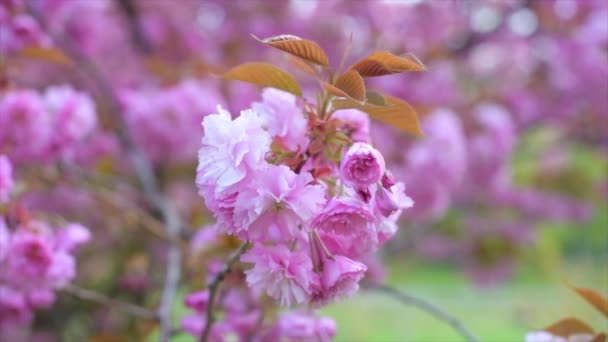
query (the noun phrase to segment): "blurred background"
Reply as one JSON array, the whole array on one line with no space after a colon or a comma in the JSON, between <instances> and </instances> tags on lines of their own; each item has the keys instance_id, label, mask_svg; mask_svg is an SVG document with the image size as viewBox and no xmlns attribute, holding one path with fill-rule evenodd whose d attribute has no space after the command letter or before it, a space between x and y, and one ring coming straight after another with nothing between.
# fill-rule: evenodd
<instances>
[{"instance_id":1,"label":"blurred background","mask_svg":"<svg viewBox=\"0 0 608 342\"><path fill-rule=\"evenodd\" d=\"M604 0L428 0L322 1L92 0L32 0L0 0L0 50L3 92L65 86L93 94L99 124L88 133L86 141L68 152L72 165L109 177L130 177L123 152L119 150L112 112L119 110L163 181L163 186L193 227L199 227L211 220L194 188L194 172L201 135L200 120L220 103L236 113L261 97L257 88L237 82L226 82L213 75L245 61L264 61L286 67L306 85L305 95L313 99L319 85L291 66L285 55L252 39L290 33L320 43L336 67L352 36L352 46L347 65L377 50L414 54L428 67L428 72L397 75L371 80L374 88L405 99L418 110L426 137L416 138L376 122L371 133L397 179L405 181L407 192L417 204L403 215L398 236L380 252L379 260L369 260L370 277L428 299L459 318L484 341L519 341L529 331L541 328L567 315L582 317L599 329L608 327L606 321L569 289L569 284L608 291L608 3ZM73 174L33 162L25 153L14 158L21 178L56 177L63 185L40 189L23 199L30 207L55 212L91 226L96 241L80 255L78 282L105 293L142 303L153 301L163 271L154 266L164 254L157 238L147 236L127 214L136 197L126 185L119 195L127 204L101 205L93 199L96 185L71 184ZM323 309L338 320L338 341L459 341L458 335L423 312L399 304L381 295L361 291L355 298ZM148 331L143 327L94 306L65 297L52 309L38 314L34 325L43 333L57 334L73 341L93 333ZM105 87L86 78L88 60L92 61L119 100L117 104L104 102ZM189 279L198 279L202 263L195 258L187 259ZM83 58L66 63L62 49L76 50ZM191 337L179 335L176 340L191 341Z\"/></svg>"}]
</instances>

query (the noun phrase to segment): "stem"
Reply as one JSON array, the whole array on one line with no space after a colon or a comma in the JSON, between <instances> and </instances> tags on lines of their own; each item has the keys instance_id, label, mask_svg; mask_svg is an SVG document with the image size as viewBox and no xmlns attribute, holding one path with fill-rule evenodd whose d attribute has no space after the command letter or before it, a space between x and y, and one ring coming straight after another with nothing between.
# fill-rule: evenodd
<instances>
[{"instance_id":1,"label":"stem","mask_svg":"<svg viewBox=\"0 0 608 342\"><path fill-rule=\"evenodd\" d=\"M37 20L44 31L48 33L51 38L77 65L82 67L78 70L94 82L101 96L106 102L118 125L117 130L118 137L122 146L129 155L135 172L144 192L150 203L162 218L168 238L172 240L179 238L182 227L182 222L176 210L170 202L166 201L161 191L152 166L139 146L134 142L124 117L121 113L121 106L110 82L90 58L86 55L66 37L52 33L41 14L35 6L33 0L28 0L26 4L29 13ZM158 313L160 317L161 333L161 341L168 342L172 332L172 322L171 311L176 295L181 273L181 252L179 246L175 243L170 243L167 255L167 268Z\"/></svg>"},{"instance_id":2,"label":"stem","mask_svg":"<svg viewBox=\"0 0 608 342\"><path fill-rule=\"evenodd\" d=\"M391 287L384 285L376 285L378 286L369 287L368 289L379 292L392 297L407 305L411 305L425 311L439 320L449 325L461 335L467 342L479 342L479 339L464 326L462 322L439 307L425 300L403 292Z\"/></svg>"},{"instance_id":3,"label":"stem","mask_svg":"<svg viewBox=\"0 0 608 342\"><path fill-rule=\"evenodd\" d=\"M245 242L235 251L227 259L223 269L218 272L208 286L209 292L209 300L206 313L207 318L205 326L198 342L207 342L213 324L215 319L213 311L213 308L218 289L220 284L224 279L226 275L230 272L233 265L246 250L249 246L249 242Z\"/></svg>"},{"instance_id":4,"label":"stem","mask_svg":"<svg viewBox=\"0 0 608 342\"><path fill-rule=\"evenodd\" d=\"M111 298L100 293L73 285L69 285L62 289L62 291L79 299L95 302L106 306L118 309L126 313L146 319L151 320L159 320L159 317L157 313L153 311L134 304L121 301Z\"/></svg>"}]
</instances>

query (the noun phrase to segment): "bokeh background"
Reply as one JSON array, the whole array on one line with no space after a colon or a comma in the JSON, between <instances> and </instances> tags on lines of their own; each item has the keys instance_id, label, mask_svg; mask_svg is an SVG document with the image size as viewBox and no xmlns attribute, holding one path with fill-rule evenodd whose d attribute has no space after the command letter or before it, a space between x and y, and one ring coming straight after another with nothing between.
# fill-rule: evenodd
<instances>
[{"instance_id":1,"label":"bokeh background","mask_svg":"<svg viewBox=\"0 0 608 342\"><path fill-rule=\"evenodd\" d=\"M108 113L117 109L102 101L99 86L82 77L83 64L67 65L51 52L58 36L96 64L120 99L121 112L185 217L197 228L210 220L194 187L193 171L201 135L200 120L220 103L237 112L260 98L256 87L218 79L217 74L245 61L266 61L283 66L301 79L311 97L319 86L290 65L285 55L252 39L291 33L320 43L336 66L351 38L353 43L347 65L377 50L414 54L429 68L427 72L391 76L371 81L376 90L406 99L419 111L426 137L414 138L377 122L371 131L396 178L403 180L417 206L405 213L398 236L381 251L382 259L368 261L374 278L432 301L458 317L484 341L519 341L525 333L545 326L568 314L584 318L599 328L608 328L606 321L567 287L573 285L608 290L608 2L601 0L428 0L322 1L92 0L56 0L32 1L40 18L31 15L20 0L1 0L0 5L0 39L4 90L41 89L60 84L94 94L100 123L84 144L70 153L75 164L103 175L121 175L125 161L116 141L116 124ZM79 282L114 296L144 303L153 300L162 270L154 265L162 258L162 246L118 212L129 212L128 200L136 197L127 186L121 196L127 204L99 206L79 184L70 184L68 174L59 174L65 184L24 198L28 205L86 222L97 238L79 257ZM323 309L338 320L338 341L459 341L458 335L426 314L379 295L362 291L355 298ZM36 316L36 328L74 341L94 333L146 330L95 306L61 297L57 306ZM36 178L34 170L52 175L53 170L29 163L25 157L15 161L22 176ZM188 259L189 277L195 279L201 262ZM190 336L178 335L175 340L192 341ZM180 304L175 311L186 312Z\"/></svg>"}]
</instances>

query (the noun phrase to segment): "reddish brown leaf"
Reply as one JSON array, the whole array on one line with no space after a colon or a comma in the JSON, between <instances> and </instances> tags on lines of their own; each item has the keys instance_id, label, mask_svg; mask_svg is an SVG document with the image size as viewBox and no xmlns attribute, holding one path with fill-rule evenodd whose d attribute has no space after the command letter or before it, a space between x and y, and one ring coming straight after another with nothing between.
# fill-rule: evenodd
<instances>
[{"instance_id":1,"label":"reddish brown leaf","mask_svg":"<svg viewBox=\"0 0 608 342\"><path fill-rule=\"evenodd\" d=\"M574 287L573 289L582 297L589 303L602 313L604 316L608 317L608 299L596 291L592 289L584 288L580 288Z\"/></svg>"},{"instance_id":2,"label":"reddish brown leaf","mask_svg":"<svg viewBox=\"0 0 608 342\"><path fill-rule=\"evenodd\" d=\"M343 91L351 97L359 101L365 101L365 85L362 77L357 71L353 70L348 70L336 80L335 87Z\"/></svg>"},{"instance_id":3,"label":"reddish brown leaf","mask_svg":"<svg viewBox=\"0 0 608 342\"><path fill-rule=\"evenodd\" d=\"M53 63L64 65L70 64L70 59L61 50L54 48L49 48L33 46L22 49L19 53L20 56L23 57L42 60Z\"/></svg>"},{"instance_id":4,"label":"reddish brown leaf","mask_svg":"<svg viewBox=\"0 0 608 342\"><path fill-rule=\"evenodd\" d=\"M367 91L366 94L366 100L368 104L378 105L379 106L383 106L387 105L386 99L385 99L383 95L377 92L373 91Z\"/></svg>"},{"instance_id":5,"label":"reddish brown leaf","mask_svg":"<svg viewBox=\"0 0 608 342\"><path fill-rule=\"evenodd\" d=\"M602 333L604 332L600 333L599 333L593 337L593 339L589 342L606 342L607 337L606 333Z\"/></svg>"},{"instance_id":6,"label":"reddish brown leaf","mask_svg":"<svg viewBox=\"0 0 608 342\"><path fill-rule=\"evenodd\" d=\"M579 320L575 318L569 317L570 318L565 318L551 325L543 330L552 334L563 337L567 337L574 334L593 334L594 332L592 328L586 323Z\"/></svg>"},{"instance_id":7,"label":"reddish brown leaf","mask_svg":"<svg viewBox=\"0 0 608 342\"><path fill-rule=\"evenodd\" d=\"M350 96L347 93L342 90L331 84L326 82L322 82L321 84L322 88L330 94L339 97L349 98L350 100Z\"/></svg>"},{"instance_id":8,"label":"reddish brown leaf","mask_svg":"<svg viewBox=\"0 0 608 342\"><path fill-rule=\"evenodd\" d=\"M357 62L350 68L359 72L361 76L366 77L382 76L392 74L410 71L425 71L426 67L413 55L411 54L401 57L386 51L376 51L366 58Z\"/></svg>"},{"instance_id":9,"label":"reddish brown leaf","mask_svg":"<svg viewBox=\"0 0 608 342\"><path fill-rule=\"evenodd\" d=\"M328 66L329 62L328 57L324 51L316 42L298 37L299 36L285 34L264 39L260 39L254 36L254 38L263 43L281 50L310 62L324 66Z\"/></svg>"},{"instance_id":10,"label":"reddish brown leaf","mask_svg":"<svg viewBox=\"0 0 608 342\"><path fill-rule=\"evenodd\" d=\"M292 56L294 55L289 55L289 59L290 63L298 69L305 73L317 78L319 77L319 73L318 72L309 62L305 61L298 57Z\"/></svg>"},{"instance_id":11,"label":"reddish brown leaf","mask_svg":"<svg viewBox=\"0 0 608 342\"><path fill-rule=\"evenodd\" d=\"M373 118L390 124L409 133L419 136L423 135L416 112L406 101L390 96L385 96L386 100L389 103L385 106L380 106L369 104L361 104L356 101L349 99L332 101L335 109L354 108L358 109L367 113Z\"/></svg>"},{"instance_id":12,"label":"reddish brown leaf","mask_svg":"<svg viewBox=\"0 0 608 342\"><path fill-rule=\"evenodd\" d=\"M233 80L238 80L255 84L262 87L272 87L292 93L298 96L301 96L302 92L300 87L295 78L285 71L270 64L264 63L245 63L235 67L222 75L223 78Z\"/></svg>"}]
</instances>

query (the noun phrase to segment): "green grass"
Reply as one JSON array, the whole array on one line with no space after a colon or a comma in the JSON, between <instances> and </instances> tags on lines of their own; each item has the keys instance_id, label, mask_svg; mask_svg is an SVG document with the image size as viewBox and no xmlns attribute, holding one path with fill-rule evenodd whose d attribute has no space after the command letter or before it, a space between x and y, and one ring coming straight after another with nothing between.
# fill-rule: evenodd
<instances>
[{"instance_id":1,"label":"green grass","mask_svg":"<svg viewBox=\"0 0 608 342\"><path fill-rule=\"evenodd\" d=\"M422 267L409 269L407 274L401 272L390 280L393 286L434 303L461 320L481 341L498 342L522 341L527 332L546 326L566 316L574 316L585 320L598 329L608 330L608 322L568 288L566 281L579 286L591 287L604 291L608 288L605 270L597 269L583 262L572 265L563 265L561 279L547 279L546 274L523 272L513 281L497 287L481 289L470 284L456 271L440 267ZM336 341L377 341L394 342L409 341L440 342L463 341L462 337L450 327L417 308L406 306L385 295L361 291L355 298L328 307L322 311L338 320L338 334Z\"/></svg>"}]
</instances>

